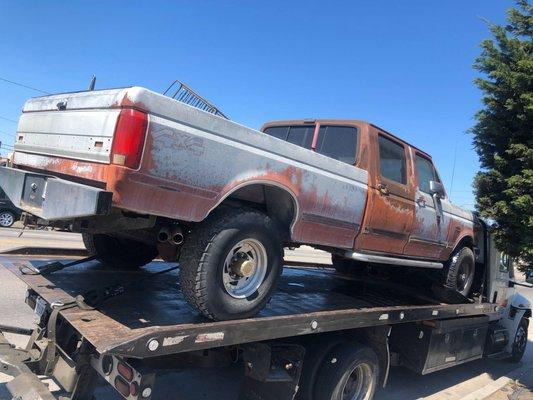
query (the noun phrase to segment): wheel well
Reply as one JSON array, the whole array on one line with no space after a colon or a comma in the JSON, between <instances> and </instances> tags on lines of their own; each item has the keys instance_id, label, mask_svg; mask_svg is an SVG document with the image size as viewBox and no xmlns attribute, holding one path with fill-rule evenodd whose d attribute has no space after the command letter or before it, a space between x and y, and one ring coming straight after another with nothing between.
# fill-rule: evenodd
<instances>
[{"instance_id":1,"label":"wheel well","mask_svg":"<svg viewBox=\"0 0 533 400\"><path fill-rule=\"evenodd\" d=\"M465 236L458 242L454 249L454 251L463 247L468 247L473 250L474 246L474 241L472 237L470 236Z\"/></svg>"},{"instance_id":2,"label":"wheel well","mask_svg":"<svg viewBox=\"0 0 533 400\"><path fill-rule=\"evenodd\" d=\"M224 199L221 204L228 205L234 205L245 204L260 210L264 212L277 222L281 229L285 240L290 240L290 231L296 217L297 211L297 203L294 195L284 188L266 183L254 183L237 189Z\"/></svg>"}]
</instances>

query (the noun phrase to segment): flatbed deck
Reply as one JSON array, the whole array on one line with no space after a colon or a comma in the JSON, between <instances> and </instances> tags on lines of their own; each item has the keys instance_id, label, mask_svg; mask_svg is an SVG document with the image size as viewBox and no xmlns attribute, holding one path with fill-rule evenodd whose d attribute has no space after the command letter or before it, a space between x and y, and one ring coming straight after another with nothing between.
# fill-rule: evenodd
<instances>
[{"instance_id":1,"label":"flatbed deck","mask_svg":"<svg viewBox=\"0 0 533 400\"><path fill-rule=\"evenodd\" d=\"M49 304L69 301L92 290L121 284L125 293L108 299L90 311L75 307L60 311L60 316L94 346L97 352L133 358L143 358L244 343L323 332L399 323L496 313L498 309L494 303L447 304L433 299L430 292L414 294L415 290L391 284L381 284L359 281L322 268L286 267L273 297L265 309L255 317L241 320L213 322L206 319L186 303L179 289L177 270L161 274L157 273L173 265L161 262L153 262L139 271L131 272L110 270L94 261L61 270L45 276L23 274L24 267L31 264L39 269L46 261L18 261L13 258L2 257L0 265L16 275ZM148 346L155 338L159 346Z\"/></svg>"}]
</instances>

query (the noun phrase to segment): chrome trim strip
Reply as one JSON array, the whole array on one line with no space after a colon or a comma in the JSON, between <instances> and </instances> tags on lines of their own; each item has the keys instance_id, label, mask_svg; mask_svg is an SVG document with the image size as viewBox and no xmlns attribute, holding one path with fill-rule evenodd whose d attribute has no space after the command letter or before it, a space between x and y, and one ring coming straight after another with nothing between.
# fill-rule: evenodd
<instances>
[{"instance_id":1,"label":"chrome trim strip","mask_svg":"<svg viewBox=\"0 0 533 400\"><path fill-rule=\"evenodd\" d=\"M437 269L442 269L444 265L438 262L416 260L373 255L360 253L351 251L345 252L345 257L360 261L374 263L378 263L391 265L406 266Z\"/></svg>"}]
</instances>

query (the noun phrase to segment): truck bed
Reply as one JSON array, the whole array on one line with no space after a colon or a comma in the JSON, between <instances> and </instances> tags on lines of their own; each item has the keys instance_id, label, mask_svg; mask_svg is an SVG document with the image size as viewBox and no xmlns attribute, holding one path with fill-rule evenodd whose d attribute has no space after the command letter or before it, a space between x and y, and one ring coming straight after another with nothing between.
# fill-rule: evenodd
<instances>
[{"instance_id":1,"label":"truck bed","mask_svg":"<svg viewBox=\"0 0 533 400\"><path fill-rule=\"evenodd\" d=\"M97 352L136 358L142 358L271 339L361 327L495 313L498 307L490 303L446 304L435 299L429 290L408 288L393 284L360 281L322 268L298 267L286 267L273 297L265 309L256 317L242 320L212 322L202 317L187 304L180 291L177 271L155 274L173 265L157 261L136 272L110 270L93 261L46 275L30 275L22 273L29 264L40 268L46 261L19 261L2 257L0 266L12 272L48 303L69 301L92 290L121 285L125 292L105 301L92 310L85 310L75 307L61 311L60 316L94 346ZM159 344L156 350L150 351L147 344L155 338Z\"/></svg>"}]
</instances>

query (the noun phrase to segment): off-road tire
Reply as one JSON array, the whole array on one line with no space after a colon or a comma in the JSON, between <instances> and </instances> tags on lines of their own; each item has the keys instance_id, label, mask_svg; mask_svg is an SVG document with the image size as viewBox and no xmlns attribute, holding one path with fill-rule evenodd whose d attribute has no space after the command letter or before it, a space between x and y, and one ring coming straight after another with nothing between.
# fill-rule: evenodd
<instances>
[{"instance_id":1,"label":"off-road tire","mask_svg":"<svg viewBox=\"0 0 533 400\"><path fill-rule=\"evenodd\" d=\"M513 338L512 351L511 355L508 359L509 362L516 363L520 362L525 352L527 346L528 338L527 339L529 321L527 318L523 317L520 322L517 328L514 339ZM522 333L524 336L523 338L519 338L520 330L523 329ZM521 339L525 342L520 343Z\"/></svg>"},{"instance_id":2,"label":"off-road tire","mask_svg":"<svg viewBox=\"0 0 533 400\"><path fill-rule=\"evenodd\" d=\"M157 248L144 243L128 239L115 237L103 234L95 234L83 233L82 238L86 248L91 255L96 255L101 262L106 265L117 269L130 270L134 270L152 261L158 254Z\"/></svg>"},{"instance_id":3,"label":"off-road tire","mask_svg":"<svg viewBox=\"0 0 533 400\"><path fill-rule=\"evenodd\" d=\"M282 270L283 256L283 249L279 236L279 232L273 220L265 214L249 208L238 208L222 207L213 212L207 219L197 225L186 239L181 250L180 261L180 286L186 300L208 318L214 320L224 320L246 318L256 314L266 305L276 287L279 276ZM255 293L245 298L233 298L225 289L222 278L225 259L235 244L247 238L252 238L259 241L265 248L267 256L267 267L265 277Z\"/></svg>"},{"instance_id":4,"label":"off-road tire","mask_svg":"<svg viewBox=\"0 0 533 400\"><path fill-rule=\"evenodd\" d=\"M453 290L467 297L472 287L475 274L475 259L473 251L467 247L463 247L453 252L449 260L446 264L442 271L442 280L445 287ZM458 290L457 281L458 276L457 275L460 267L463 262L467 262L471 264L470 274L471 274L468 286L462 291Z\"/></svg>"},{"instance_id":5,"label":"off-road tire","mask_svg":"<svg viewBox=\"0 0 533 400\"><path fill-rule=\"evenodd\" d=\"M314 391L313 400L342 400L343 378L357 365L366 364L369 368L370 372L370 376L366 377L367 392L359 398L372 398L378 384L379 372L379 362L376 354L372 349L357 342L343 343L335 347L322 362L322 366L317 374Z\"/></svg>"}]
</instances>

